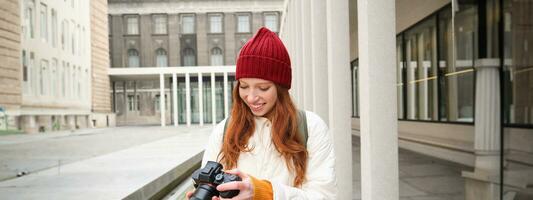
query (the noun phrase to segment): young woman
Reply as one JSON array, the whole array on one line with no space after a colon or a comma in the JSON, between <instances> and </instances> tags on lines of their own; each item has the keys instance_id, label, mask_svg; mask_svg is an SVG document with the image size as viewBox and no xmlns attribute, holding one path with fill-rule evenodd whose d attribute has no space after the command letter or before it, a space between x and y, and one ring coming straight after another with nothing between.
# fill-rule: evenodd
<instances>
[{"instance_id":1,"label":"young woman","mask_svg":"<svg viewBox=\"0 0 533 200\"><path fill-rule=\"evenodd\" d=\"M299 132L298 125L298 111L295 107L288 92L291 86L291 70L289 56L285 47L276 34L265 28L261 28L252 39L245 44L241 50L237 61L236 74L237 84L233 94L233 105L230 118L227 124L225 119L214 128L203 157L203 166L209 161L216 161L224 165L225 172L239 176L243 180L219 185L216 189L220 191L233 190L240 190L239 194L232 199L336 199L335 155L333 149L332 139L327 126L319 116L311 112L305 111L308 137L306 142Z\"/></svg>"}]
</instances>

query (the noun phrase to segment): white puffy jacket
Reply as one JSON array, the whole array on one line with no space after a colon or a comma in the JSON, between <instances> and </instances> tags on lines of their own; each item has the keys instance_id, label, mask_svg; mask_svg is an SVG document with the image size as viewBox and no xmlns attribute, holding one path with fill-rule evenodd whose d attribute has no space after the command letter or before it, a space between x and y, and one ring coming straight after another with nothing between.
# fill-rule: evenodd
<instances>
[{"instance_id":1,"label":"white puffy jacket","mask_svg":"<svg viewBox=\"0 0 533 200\"><path fill-rule=\"evenodd\" d=\"M308 154L308 163L306 175L306 180L301 187L293 187L293 182L295 175L288 170L284 160L276 150L271 140L271 123L268 119L261 117L255 117L255 131L253 136L249 140L249 145L253 151L241 153L238 161L237 168L243 172L253 176L259 179L264 179L271 182L273 190L274 200L297 199L336 199L337 192L335 172L335 157L332 137L327 126L319 116L311 112L306 111L308 134L307 148ZM214 128L203 156L202 167L209 161L218 161L217 157L220 151L223 135L225 119Z\"/></svg>"}]
</instances>

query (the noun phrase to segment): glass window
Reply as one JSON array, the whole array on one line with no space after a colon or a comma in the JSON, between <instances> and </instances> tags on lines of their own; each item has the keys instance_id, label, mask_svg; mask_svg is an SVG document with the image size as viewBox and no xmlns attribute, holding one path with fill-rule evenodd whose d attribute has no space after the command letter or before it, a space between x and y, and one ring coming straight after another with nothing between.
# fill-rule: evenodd
<instances>
[{"instance_id":1,"label":"glass window","mask_svg":"<svg viewBox=\"0 0 533 200\"><path fill-rule=\"evenodd\" d=\"M35 76L37 75L37 71L39 70L35 69L39 66L35 65L35 56L34 52L30 52L30 59L28 71L29 73L29 84L27 85L31 86L29 88L29 93L34 94L35 96L36 92L37 84Z\"/></svg>"},{"instance_id":2,"label":"glass window","mask_svg":"<svg viewBox=\"0 0 533 200\"><path fill-rule=\"evenodd\" d=\"M137 16L131 16L127 17L127 34L131 35L135 35L139 34L139 21Z\"/></svg>"},{"instance_id":3,"label":"glass window","mask_svg":"<svg viewBox=\"0 0 533 200\"><path fill-rule=\"evenodd\" d=\"M194 50L190 48L187 48L183 50L183 66L195 66L196 64L196 56Z\"/></svg>"},{"instance_id":4,"label":"glass window","mask_svg":"<svg viewBox=\"0 0 533 200\"><path fill-rule=\"evenodd\" d=\"M139 52L137 50L133 49L129 49L128 52L128 67L132 68L133 67L139 67L140 65Z\"/></svg>"},{"instance_id":5,"label":"glass window","mask_svg":"<svg viewBox=\"0 0 533 200\"><path fill-rule=\"evenodd\" d=\"M218 14L211 14L209 15L210 33L222 33L222 15Z\"/></svg>"},{"instance_id":6,"label":"glass window","mask_svg":"<svg viewBox=\"0 0 533 200\"><path fill-rule=\"evenodd\" d=\"M155 98L155 102L154 104L155 110L156 112L160 112L160 105L161 107L160 103L161 99L160 98L160 94L156 94ZM165 110L168 110L169 108L169 103L166 103L165 106ZM168 102L169 100L167 97L166 93L164 96L165 100L165 102Z\"/></svg>"},{"instance_id":7,"label":"glass window","mask_svg":"<svg viewBox=\"0 0 533 200\"><path fill-rule=\"evenodd\" d=\"M40 83L39 90L39 94L41 95L45 95L46 93L46 88L48 81L45 79L48 77L47 75L48 61L46 60L41 60L41 65L39 73L39 85Z\"/></svg>"},{"instance_id":8,"label":"glass window","mask_svg":"<svg viewBox=\"0 0 533 200\"><path fill-rule=\"evenodd\" d=\"M61 41L61 46L62 50L65 50L65 48L67 40L66 38L68 34L67 32L68 30L68 22L65 20L63 20L62 23Z\"/></svg>"},{"instance_id":9,"label":"glass window","mask_svg":"<svg viewBox=\"0 0 533 200\"><path fill-rule=\"evenodd\" d=\"M153 29L154 34L167 34L167 16L165 15L155 15L153 16L154 26L154 31Z\"/></svg>"},{"instance_id":10,"label":"glass window","mask_svg":"<svg viewBox=\"0 0 533 200\"><path fill-rule=\"evenodd\" d=\"M67 73L66 75L67 66L64 60L63 62L62 60L61 80L61 93L62 95L60 96L65 97L66 95L66 79Z\"/></svg>"},{"instance_id":11,"label":"glass window","mask_svg":"<svg viewBox=\"0 0 533 200\"><path fill-rule=\"evenodd\" d=\"M134 96L132 95L128 95L128 111L132 111L136 108L135 103Z\"/></svg>"},{"instance_id":12,"label":"glass window","mask_svg":"<svg viewBox=\"0 0 533 200\"><path fill-rule=\"evenodd\" d=\"M404 53L403 55L404 50L403 47L404 47L402 33L402 35L398 36L396 40L396 59L397 59L396 63L397 91L397 110L398 110L397 114L398 119L405 119L405 111L404 113L405 108L404 91L406 91L406 84L404 84L404 79L405 81L404 75L406 72L406 70L404 58Z\"/></svg>"},{"instance_id":13,"label":"glass window","mask_svg":"<svg viewBox=\"0 0 533 200\"><path fill-rule=\"evenodd\" d=\"M242 33L249 33L250 31L250 15L239 15L237 16L238 22L238 27L237 32Z\"/></svg>"},{"instance_id":14,"label":"glass window","mask_svg":"<svg viewBox=\"0 0 533 200\"><path fill-rule=\"evenodd\" d=\"M216 47L211 50L211 54L210 59L212 67L213 66L220 66L224 65L223 60L223 54L221 49L217 47Z\"/></svg>"},{"instance_id":15,"label":"glass window","mask_svg":"<svg viewBox=\"0 0 533 200\"><path fill-rule=\"evenodd\" d=\"M32 1L27 1L26 7L24 15L25 16L24 23L24 28L23 28L25 36L33 39L34 38L35 20L35 0L30 0Z\"/></svg>"},{"instance_id":16,"label":"glass window","mask_svg":"<svg viewBox=\"0 0 533 200\"><path fill-rule=\"evenodd\" d=\"M160 48L156 50L156 66L159 67L166 67L168 66L168 62L167 53L164 49Z\"/></svg>"},{"instance_id":17,"label":"glass window","mask_svg":"<svg viewBox=\"0 0 533 200\"><path fill-rule=\"evenodd\" d=\"M474 122L474 85L475 81L474 64L474 59L476 58L477 36L477 5L471 3L469 4L459 4L459 11L455 13L454 24L454 40L456 57L454 65L450 65L447 70L446 77L448 80L448 102L449 100L448 117L449 121L459 121Z\"/></svg>"},{"instance_id":18,"label":"glass window","mask_svg":"<svg viewBox=\"0 0 533 200\"><path fill-rule=\"evenodd\" d=\"M405 32L405 40L406 66L407 78L406 82L407 94L407 118L414 120L438 120L437 115L438 104L437 103L437 88L436 45L436 29L435 16L426 20Z\"/></svg>"},{"instance_id":19,"label":"glass window","mask_svg":"<svg viewBox=\"0 0 533 200\"><path fill-rule=\"evenodd\" d=\"M22 56L23 72L23 82L27 82L28 80L28 66L26 52L24 49L22 52Z\"/></svg>"},{"instance_id":20,"label":"glass window","mask_svg":"<svg viewBox=\"0 0 533 200\"><path fill-rule=\"evenodd\" d=\"M278 32L278 18L277 14L273 13L269 13L264 15L264 25L273 32Z\"/></svg>"},{"instance_id":21,"label":"glass window","mask_svg":"<svg viewBox=\"0 0 533 200\"><path fill-rule=\"evenodd\" d=\"M58 28L57 13L55 9L52 9L52 25L51 23L52 29L52 33L51 37L52 45L53 47L57 47Z\"/></svg>"},{"instance_id":22,"label":"glass window","mask_svg":"<svg viewBox=\"0 0 533 200\"><path fill-rule=\"evenodd\" d=\"M72 33L71 40L71 52L74 56L76 52L76 39L77 37L76 32L77 34L76 28L74 23L72 23L72 30L71 35Z\"/></svg>"},{"instance_id":23,"label":"glass window","mask_svg":"<svg viewBox=\"0 0 533 200\"><path fill-rule=\"evenodd\" d=\"M45 4L41 3L40 12L40 31L41 39L46 42L48 39L48 28L47 7Z\"/></svg>"},{"instance_id":24,"label":"glass window","mask_svg":"<svg viewBox=\"0 0 533 200\"><path fill-rule=\"evenodd\" d=\"M57 79L57 68L58 60L55 58L53 58L52 61L50 68L50 92L51 96L55 96L56 94L57 82L56 77Z\"/></svg>"},{"instance_id":25,"label":"glass window","mask_svg":"<svg viewBox=\"0 0 533 200\"><path fill-rule=\"evenodd\" d=\"M504 81L503 85L504 89L504 119L505 124L524 125L533 125L533 58L533 51L530 51L533 47L533 31L533 20L532 16L533 2L529 1L518 1L504 0L504 43Z\"/></svg>"},{"instance_id":26,"label":"glass window","mask_svg":"<svg viewBox=\"0 0 533 200\"><path fill-rule=\"evenodd\" d=\"M186 34L190 34L195 33L195 22L194 15L183 15L181 16L182 28L182 32L180 33Z\"/></svg>"}]
</instances>

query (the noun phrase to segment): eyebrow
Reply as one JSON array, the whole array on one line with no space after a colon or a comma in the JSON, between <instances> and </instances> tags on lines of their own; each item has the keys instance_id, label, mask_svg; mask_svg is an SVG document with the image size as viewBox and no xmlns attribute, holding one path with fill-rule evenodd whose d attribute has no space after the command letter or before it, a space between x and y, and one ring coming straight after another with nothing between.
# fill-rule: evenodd
<instances>
[{"instance_id":1,"label":"eyebrow","mask_svg":"<svg viewBox=\"0 0 533 200\"><path fill-rule=\"evenodd\" d=\"M261 86L266 85L270 86L271 85L275 85L273 83L267 82L261 82L254 85L260 85ZM238 81L242 84L244 84L251 85L249 83L242 81Z\"/></svg>"}]
</instances>

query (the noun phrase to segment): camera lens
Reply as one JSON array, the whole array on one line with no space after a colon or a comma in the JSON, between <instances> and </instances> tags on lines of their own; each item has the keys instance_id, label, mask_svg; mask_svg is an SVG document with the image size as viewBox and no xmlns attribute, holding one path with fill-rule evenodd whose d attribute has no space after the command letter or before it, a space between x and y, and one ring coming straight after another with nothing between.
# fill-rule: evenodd
<instances>
[{"instance_id":1,"label":"camera lens","mask_svg":"<svg viewBox=\"0 0 533 200\"><path fill-rule=\"evenodd\" d=\"M205 184L200 184L196 189L192 196L191 196L190 200L211 200L213 196L218 196L218 191L213 187L209 185Z\"/></svg>"}]
</instances>

